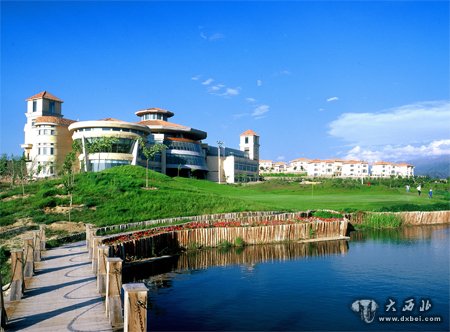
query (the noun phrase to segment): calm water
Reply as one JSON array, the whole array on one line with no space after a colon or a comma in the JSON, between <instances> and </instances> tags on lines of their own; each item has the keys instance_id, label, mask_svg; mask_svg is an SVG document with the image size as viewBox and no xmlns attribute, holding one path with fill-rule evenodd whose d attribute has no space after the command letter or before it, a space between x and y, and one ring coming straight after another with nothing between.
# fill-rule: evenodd
<instances>
[{"instance_id":1,"label":"calm water","mask_svg":"<svg viewBox=\"0 0 450 332\"><path fill-rule=\"evenodd\" d=\"M411 227L393 231L354 233L350 242L340 241L309 244L253 246L241 250L225 252L211 250L160 260L125 271L124 282L143 280L149 288L149 330L193 330L197 331L224 330L242 331L247 330L320 330L333 331L400 330L415 331L450 330L449 319L449 294L450 228L446 226L429 226L425 227ZM378 305L373 323L366 323L351 308L355 300L374 300ZM411 322L379 323L380 316L390 316L399 319L438 316L443 320L439 323ZM386 313L386 305L393 303L391 310Z\"/></svg>"}]
</instances>

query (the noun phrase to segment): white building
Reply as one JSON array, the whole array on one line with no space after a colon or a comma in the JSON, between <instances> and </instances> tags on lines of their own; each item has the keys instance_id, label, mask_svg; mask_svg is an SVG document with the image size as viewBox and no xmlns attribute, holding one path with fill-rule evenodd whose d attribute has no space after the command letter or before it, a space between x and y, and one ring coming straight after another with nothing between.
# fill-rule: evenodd
<instances>
[{"instance_id":1,"label":"white building","mask_svg":"<svg viewBox=\"0 0 450 332\"><path fill-rule=\"evenodd\" d=\"M240 135L240 150L223 147L207 147L207 165L209 170L207 179L213 181L221 183L230 183L256 181L259 179L259 162L257 158L259 158L259 136L253 130L248 130Z\"/></svg>"},{"instance_id":2,"label":"white building","mask_svg":"<svg viewBox=\"0 0 450 332\"><path fill-rule=\"evenodd\" d=\"M71 146L72 142L68 128L69 125L75 121L64 118L62 114L62 105L63 101L46 91L43 91L27 99L27 112L25 113L27 121L24 127L24 142L21 146L24 151L24 155L27 160L27 165L28 171L36 177L45 177L57 175L67 153L71 151Z\"/></svg>"},{"instance_id":3,"label":"white building","mask_svg":"<svg viewBox=\"0 0 450 332\"><path fill-rule=\"evenodd\" d=\"M289 162L288 168L288 172L291 173L306 173L308 165L311 160L306 158L298 158Z\"/></svg>"},{"instance_id":4,"label":"white building","mask_svg":"<svg viewBox=\"0 0 450 332\"><path fill-rule=\"evenodd\" d=\"M349 178L347 177L354 178L361 178L368 177L369 175L369 165L368 163L364 161L350 160L351 161L345 160L347 161L342 161L342 171L340 176L342 177Z\"/></svg>"},{"instance_id":5,"label":"white building","mask_svg":"<svg viewBox=\"0 0 450 332\"><path fill-rule=\"evenodd\" d=\"M354 178L366 177L369 176L369 165L367 162L363 161L332 159L327 160L299 158L294 160L293 160L287 165L282 162L275 163L269 160L260 161L260 165L264 165L264 167L268 167L271 165L272 173L305 173L309 177L331 177Z\"/></svg>"},{"instance_id":6,"label":"white building","mask_svg":"<svg viewBox=\"0 0 450 332\"><path fill-rule=\"evenodd\" d=\"M399 164L388 162L381 161L379 162L375 162L372 166L371 173L373 177L383 177L385 178L393 176L394 177L410 177L414 176L414 166L406 163L399 163Z\"/></svg>"},{"instance_id":7,"label":"white building","mask_svg":"<svg viewBox=\"0 0 450 332\"><path fill-rule=\"evenodd\" d=\"M273 161L271 160L264 160L260 159L259 162L259 168L261 172L266 173L270 173L272 171L273 167Z\"/></svg>"}]
</instances>

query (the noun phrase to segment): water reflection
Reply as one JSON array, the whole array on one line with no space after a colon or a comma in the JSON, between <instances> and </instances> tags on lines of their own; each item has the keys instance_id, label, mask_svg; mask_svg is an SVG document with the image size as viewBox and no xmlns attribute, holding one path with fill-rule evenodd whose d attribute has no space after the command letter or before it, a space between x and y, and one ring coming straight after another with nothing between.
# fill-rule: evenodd
<instances>
[{"instance_id":1,"label":"water reflection","mask_svg":"<svg viewBox=\"0 0 450 332\"><path fill-rule=\"evenodd\" d=\"M310 257L336 255L345 255L348 251L348 243L344 240L331 241L304 243L290 243L266 245L256 245L239 248L231 248L227 250L221 249L209 249L186 252L176 256L172 256L151 261L144 263L132 264L124 267L124 273L123 278L125 283L129 282L144 281L146 284L163 288L170 287L172 274L186 273L191 274L197 271L219 266L242 265L246 272L251 272L258 263L269 262L275 262L299 259Z\"/></svg>"},{"instance_id":2,"label":"water reflection","mask_svg":"<svg viewBox=\"0 0 450 332\"><path fill-rule=\"evenodd\" d=\"M446 237L445 232L444 232L449 226L445 224L441 225L413 226L407 226L395 229L369 229L361 231L355 231L350 233L351 242L363 242L369 240L375 240L380 242L393 243L403 243L406 241L415 241L430 240L437 237Z\"/></svg>"}]
</instances>

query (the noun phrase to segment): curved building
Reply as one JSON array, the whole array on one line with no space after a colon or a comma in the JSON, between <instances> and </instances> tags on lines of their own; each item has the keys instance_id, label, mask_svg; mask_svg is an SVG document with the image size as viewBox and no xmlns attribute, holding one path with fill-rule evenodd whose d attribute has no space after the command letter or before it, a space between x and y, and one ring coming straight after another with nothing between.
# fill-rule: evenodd
<instances>
[{"instance_id":1,"label":"curved building","mask_svg":"<svg viewBox=\"0 0 450 332\"><path fill-rule=\"evenodd\" d=\"M134 123L127 122L111 118L101 119L103 120L91 121L81 121L73 123L69 126L69 130L72 134L72 140L81 142L82 151L79 157L80 163L85 171L98 171L120 165L137 165L139 157L138 153L139 149L139 139L141 138L145 140L150 133L150 129L148 127Z\"/></svg>"},{"instance_id":2,"label":"curved building","mask_svg":"<svg viewBox=\"0 0 450 332\"><path fill-rule=\"evenodd\" d=\"M171 176L194 176L198 178L206 178L208 170L206 159L206 149L204 149L201 141L207 137L207 133L203 131L182 125L169 122L168 118L172 117L175 113L159 108L148 108L134 113L142 119L138 124L147 126L151 132L149 139L150 144L158 143L165 144L167 148L152 165L154 169Z\"/></svg>"}]
</instances>

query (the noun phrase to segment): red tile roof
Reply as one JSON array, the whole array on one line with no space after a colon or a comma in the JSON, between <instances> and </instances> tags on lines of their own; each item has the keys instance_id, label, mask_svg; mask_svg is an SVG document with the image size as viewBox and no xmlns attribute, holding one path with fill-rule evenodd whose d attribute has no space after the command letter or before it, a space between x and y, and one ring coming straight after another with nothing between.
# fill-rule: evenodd
<instances>
[{"instance_id":1,"label":"red tile roof","mask_svg":"<svg viewBox=\"0 0 450 332\"><path fill-rule=\"evenodd\" d=\"M172 117L174 114L173 112L159 108L153 107L154 108L149 108L137 111L137 112L134 113L138 116L141 116L145 114L164 114L168 117Z\"/></svg>"},{"instance_id":2,"label":"red tile roof","mask_svg":"<svg viewBox=\"0 0 450 332\"><path fill-rule=\"evenodd\" d=\"M308 162L311 160L307 158L298 158L291 161L292 162L302 162L300 161Z\"/></svg>"},{"instance_id":3,"label":"red tile roof","mask_svg":"<svg viewBox=\"0 0 450 332\"><path fill-rule=\"evenodd\" d=\"M104 121L119 122L126 122L115 118L103 118L105 119L96 120L99 121Z\"/></svg>"},{"instance_id":4,"label":"red tile roof","mask_svg":"<svg viewBox=\"0 0 450 332\"><path fill-rule=\"evenodd\" d=\"M35 123L50 123L62 125L67 126L77 121L64 118L52 116L41 116L36 118Z\"/></svg>"},{"instance_id":5,"label":"red tile roof","mask_svg":"<svg viewBox=\"0 0 450 332\"><path fill-rule=\"evenodd\" d=\"M55 96L46 91L43 91L39 93L30 97L27 99L25 100L28 101L38 99L45 99L57 101L62 103L63 101Z\"/></svg>"},{"instance_id":6,"label":"red tile roof","mask_svg":"<svg viewBox=\"0 0 450 332\"><path fill-rule=\"evenodd\" d=\"M389 162L380 161L378 162L373 163L373 165L394 165L393 163Z\"/></svg>"},{"instance_id":7,"label":"red tile roof","mask_svg":"<svg viewBox=\"0 0 450 332\"><path fill-rule=\"evenodd\" d=\"M149 126L157 126L168 127L184 129L188 129L188 127L181 125L173 123L167 121L157 120L143 120L145 121L136 122L139 124Z\"/></svg>"},{"instance_id":8,"label":"red tile roof","mask_svg":"<svg viewBox=\"0 0 450 332\"><path fill-rule=\"evenodd\" d=\"M247 130L240 135L241 136L260 136L257 133L252 130Z\"/></svg>"}]
</instances>

